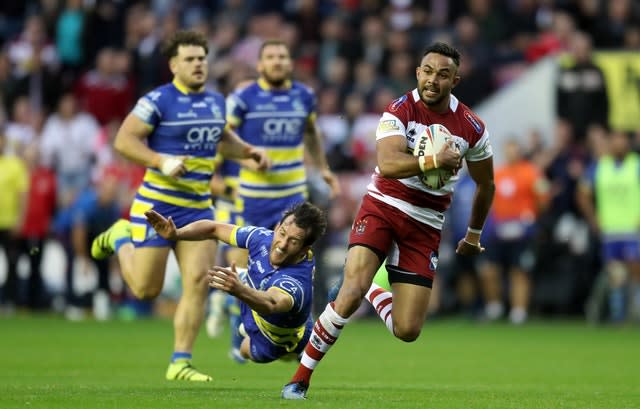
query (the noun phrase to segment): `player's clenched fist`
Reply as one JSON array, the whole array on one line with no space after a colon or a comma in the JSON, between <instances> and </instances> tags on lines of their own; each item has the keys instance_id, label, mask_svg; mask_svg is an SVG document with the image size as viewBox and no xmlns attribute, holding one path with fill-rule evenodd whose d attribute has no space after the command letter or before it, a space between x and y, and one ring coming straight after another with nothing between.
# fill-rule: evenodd
<instances>
[{"instance_id":1,"label":"player's clenched fist","mask_svg":"<svg viewBox=\"0 0 640 409\"><path fill-rule=\"evenodd\" d=\"M157 168L165 175L172 177L178 177L183 175L187 172L184 162L186 158L185 156L178 156L160 155L157 161Z\"/></svg>"}]
</instances>

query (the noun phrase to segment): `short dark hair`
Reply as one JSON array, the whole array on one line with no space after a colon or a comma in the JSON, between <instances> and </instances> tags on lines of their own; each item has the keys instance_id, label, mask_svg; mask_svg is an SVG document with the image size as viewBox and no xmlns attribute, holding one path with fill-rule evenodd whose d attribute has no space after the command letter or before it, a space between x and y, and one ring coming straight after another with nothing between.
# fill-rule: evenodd
<instances>
[{"instance_id":1,"label":"short dark hair","mask_svg":"<svg viewBox=\"0 0 640 409\"><path fill-rule=\"evenodd\" d=\"M273 46L271 45L280 46L284 46L290 54L290 51L288 46L284 41L277 39L270 39L263 42L259 50L259 58L262 58L262 56L264 49L268 46Z\"/></svg>"},{"instance_id":2,"label":"short dark hair","mask_svg":"<svg viewBox=\"0 0 640 409\"><path fill-rule=\"evenodd\" d=\"M443 55L452 59L457 68L460 66L460 61L461 55L459 51L453 47L448 44L441 42L436 42L427 47L423 54L423 57L430 53L435 53Z\"/></svg>"},{"instance_id":3,"label":"short dark hair","mask_svg":"<svg viewBox=\"0 0 640 409\"><path fill-rule=\"evenodd\" d=\"M306 231L304 245L311 245L325 233L327 225L327 219L324 211L309 202L305 201L294 205L285 211L281 220L280 221L280 225L288 216L293 216L295 225Z\"/></svg>"},{"instance_id":4,"label":"short dark hair","mask_svg":"<svg viewBox=\"0 0 640 409\"><path fill-rule=\"evenodd\" d=\"M162 50L163 55L168 59L170 59L177 56L179 46L192 45L201 47L205 50L205 54L208 54L208 43L206 37L201 33L194 31L180 30L168 39Z\"/></svg>"}]
</instances>

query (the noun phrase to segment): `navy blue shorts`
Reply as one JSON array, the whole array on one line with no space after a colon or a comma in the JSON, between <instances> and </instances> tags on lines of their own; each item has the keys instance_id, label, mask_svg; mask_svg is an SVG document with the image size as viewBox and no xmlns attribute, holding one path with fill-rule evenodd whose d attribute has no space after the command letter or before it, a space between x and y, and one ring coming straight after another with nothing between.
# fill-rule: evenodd
<instances>
[{"instance_id":1,"label":"navy blue shorts","mask_svg":"<svg viewBox=\"0 0 640 409\"><path fill-rule=\"evenodd\" d=\"M287 355L292 354L299 355L304 349L310 337L314 323L310 319L306 322L304 334L302 338L298 343L294 349L289 351L284 347L276 345L271 341L261 332L256 323L249 308L243 305L242 312L242 322L245 328L247 335L250 339L250 353L254 362L261 363L268 363L279 359Z\"/></svg>"}]
</instances>

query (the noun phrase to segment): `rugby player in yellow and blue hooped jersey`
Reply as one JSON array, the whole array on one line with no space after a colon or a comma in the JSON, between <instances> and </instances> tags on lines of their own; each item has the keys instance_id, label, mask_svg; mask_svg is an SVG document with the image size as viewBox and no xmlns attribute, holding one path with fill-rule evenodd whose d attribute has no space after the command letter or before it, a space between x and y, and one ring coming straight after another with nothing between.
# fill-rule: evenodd
<instances>
[{"instance_id":1,"label":"rugby player in yellow and blue hooped jersey","mask_svg":"<svg viewBox=\"0 0 640 409\"><path fill-rule=\"evenodd\" d=\"M198 221L178 229L171 219L166 218L154 211L146 212L147 220L161 236L170 240L198 240L217 239L248 250L249 254L248 273L241 279L234 264L229 267L214 266L207 274L210 287L227 292L241 301L242 321L245 336L239 349L243 358L262 363L270 362L280 358L297 357L303 350L311 332L312 285L315 263L310 247L325 231L327 222L324 213L317 207L307 202L302 202L285 211L274 230L252 226L243 227L206 220Z\"/></svg>"},{"instance_id":2,"label":"rugby player in yellow and blue hooped jersey","mask_svg":"<svg viewBox=\"0 0 640 409\"><path fill-rule=\"evenodd\" d=\"M246 143L226 126L224 98L218 93L206 91L205 87L208 71L206 56L208 51L206 38L197 32L179 31L167 43L164 50L174 77L172 83L161 86L142 97L120 127L115 140L115 150L132 161L148 168L131 208L131 221L121 219L94 240L91 251L93 258L102 259L116 252L124 279L135 296L142 299L154 299L162 290L169 251L173 248L181 271L183 292L174 315L174 351L165 377L169 380L209 381L211 377L196 370L191 364L191 355L194 342L203 320L208 289L205 278L208 269L215 261L217 242L210 240L196 243L174 242L163 239L145 222L144 211L155 209L171 217L178 226L183 226L196 220L213 218L209 190L209 181L212 177L214 156L219 152L228 158L251 159L259 169L267 169L270 163L263 150Z\"/></svg>"},{"instance_id":3,"label":"rugby player in yellow and blue hooped jersey","mask_svg":"<svg viewBox=\"0 0 640 409\"><path fill-rule=\"evenodd\" d=\"M316 97L311 89L299 82L292 80L292 62L289 50L283 41L272 40L264 43L260 50L257 68L259 75L258 80L227 97L227 121L247 143L264 148L272 162L272 168L266 172L257 170L249 164L240 170L238 194L239 208L246 224L271 228L279 221L283 211L293 204L305 200L307 194L304 156L307 149L309 161L321 174L335 196L339 191L338 181L327 165L321 134L316 124Z\"/></svg>"}]
</instances>

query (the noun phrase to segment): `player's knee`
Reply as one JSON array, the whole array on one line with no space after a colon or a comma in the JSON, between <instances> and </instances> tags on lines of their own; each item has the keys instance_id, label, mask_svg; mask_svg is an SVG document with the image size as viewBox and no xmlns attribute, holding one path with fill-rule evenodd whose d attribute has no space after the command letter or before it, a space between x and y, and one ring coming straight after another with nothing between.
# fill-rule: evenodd
<instances>
[{"instance_id":1,"label":"player's knee","mask_svg":"<svg viewBox=\"0 0 640 409\"><path fill-rule=\"evenodd\" d=\"M414 342L419 336L421 332L421 326L396 324L394 322L394 336L399 339L405 342Z\"/></svg>"},{"instance_id":2,"label":"player's knee","mask_svg":"<svg viewBox=\"0 0 640 409\"><path fill-rule=\"evenodd\" d=\"M141 300L151 300L156 298L160 293L163 287L143 286L138 287L130 287L131 291L135 298Z\"/></svg>"}]
</instances>

